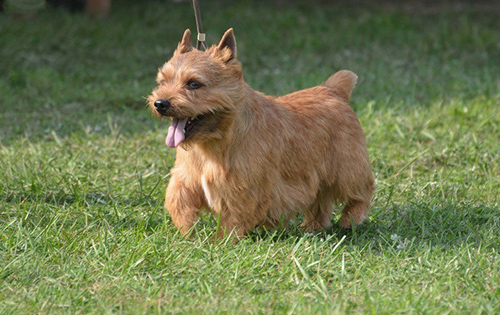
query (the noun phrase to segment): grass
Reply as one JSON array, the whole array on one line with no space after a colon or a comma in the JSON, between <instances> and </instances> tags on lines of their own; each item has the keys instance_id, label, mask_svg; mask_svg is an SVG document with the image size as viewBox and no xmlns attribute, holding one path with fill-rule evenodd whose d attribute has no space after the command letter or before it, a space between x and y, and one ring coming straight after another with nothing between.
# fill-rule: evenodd
<instances>
[{"instance_id":1,"label":"grass","mask_svg":"<svg viewBox=\"0 0 500 315\"><path fill-rule=\"evenodd\" d=\"M207 215L197 224L193 240L182 239L161 207L175 153L163 144L167 125L150 118L143 101L153 87L156 69L170 56L185 28L195 29L190 3L116 1L110 19L90 22L82 15L51 9L40 11L34 19L22 20L0 14L0 235L0 312L9 314L56 313L234 313L277 314L344 313L494 314L500 312L500 68L498 7L494 3L435 6L428 9L387 4L371 5L278 3L217 1L217 5L201 4L208 41L215 44L225 29L234 27L246 79L253 87L269 94L283 94L320 83L336 70L346 68L355 71L360 78L352 103L365 130L377 186L370 222L355 231L343 232L336 228L316 235L304 234L295 228L267 233L256 231L236 245L210 243L217 224Z\"/></svg>"}]
</instances>

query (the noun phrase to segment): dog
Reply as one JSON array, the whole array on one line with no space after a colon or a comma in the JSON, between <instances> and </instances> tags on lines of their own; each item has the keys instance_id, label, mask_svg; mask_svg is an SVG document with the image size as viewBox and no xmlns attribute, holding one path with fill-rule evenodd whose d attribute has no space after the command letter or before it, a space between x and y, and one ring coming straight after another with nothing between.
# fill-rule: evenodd
<instances>
[{"instance_id":1,"label":"dog","mask_svg":"<svg viewBox=\"0 0 500 315\"><path fill-rule=\"evenodd\" d=\"M202 209L209 210L220 222L216 238L231 233L239 239L256 227L274 228L303 213L302 228L309 233L331 227L333 203L344 204L339 224L343 228L355 227L368 218L371 198L374 191L374 181L363 131L355 114L348 103L358 78L352 71L342 70L335 73L321 85L279 97L268 96L254 90L244 81L241 62L237 59L236 42L233 29L227 30L218 44L204 51L193 48L188 28L170 60L159 69L157 76L157 86L148 98L148 105L153 115L159 118L170 117L171 122L166 139L167 146L176 149L176 158L166 192L165 205L175 226L186 236L198 218Z\"/></svg>"}]
</instances>

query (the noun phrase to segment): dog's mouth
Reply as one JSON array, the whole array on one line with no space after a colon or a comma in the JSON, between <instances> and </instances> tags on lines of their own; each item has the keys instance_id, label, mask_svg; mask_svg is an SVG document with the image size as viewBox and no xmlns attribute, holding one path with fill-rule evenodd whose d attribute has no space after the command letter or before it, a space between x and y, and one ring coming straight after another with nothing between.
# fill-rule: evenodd
<instances>
[{"instance_id":1,"label":"dog's mouth","mask_svg":"<svg viewBox=\"0 0 500 315\"><path fill-rule=\"evenodd\" d=\"M193 118L188 118L186 125L184 129L185 138L188 138L193 132L195 127L199 122L205 118L205 115L201 114L203 115L199 115Z\"/></svg>"},{"instance_id":2,"label":"dog's mouth","mask_svg":"<svg viewBox=\"0 0 500 315\"><path fill-rule=\"evenodd\" d=\"M176 147L193 133L195 127L206 115L199 115L195 117L184 118L180 118L172 117L171 125L168 130L168 134L166 140L166 145L172 148Z\"/></svg>"}]
</instances>

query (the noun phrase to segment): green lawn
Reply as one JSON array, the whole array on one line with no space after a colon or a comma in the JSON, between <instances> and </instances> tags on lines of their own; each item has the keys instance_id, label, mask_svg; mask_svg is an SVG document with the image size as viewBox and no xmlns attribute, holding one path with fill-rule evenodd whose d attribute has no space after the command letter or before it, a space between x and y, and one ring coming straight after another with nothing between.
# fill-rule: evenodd
<instances>
[{"instance_id":1,"label":"green lawn","mask_svg":"<svg viewBox=\"0 0 500 315\"><path fill-rule=\"evenodd\" d=\"M294 227L268 234L258 231L236 245L210 243L217 224L207 215L197 224L193 240L185 240L179 235L161 204L175 153L164 144L168 124L153 119L145 108L145 98L153 88L156 69L170 57L185 28L195 29L191 4L166 1L114 1L113 15L105 21L90 21L82 15L60 10L43 10L33 19L15 19L0 13L0 314L62 313L173 313L330 314L339 313L498 314L500 310L500 18L500 6L490 3L426 7L398 5L333 5L321 0L312 4L260 1L201 1L203 20L209 43L216 43L226 28L234 27L246 79L254 88L269 94L282 94L318 84L338 69L350 69L360 76L352 101L366 134L377 185L370 221L355 231L344 232L336 228L318 235L304 234Z\"/></svg>"}]
</instances>

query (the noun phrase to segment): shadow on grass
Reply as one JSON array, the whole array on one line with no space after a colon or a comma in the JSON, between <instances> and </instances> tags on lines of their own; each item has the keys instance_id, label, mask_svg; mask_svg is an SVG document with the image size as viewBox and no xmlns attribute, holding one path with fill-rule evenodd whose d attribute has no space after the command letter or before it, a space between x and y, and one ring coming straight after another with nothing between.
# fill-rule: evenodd
<instances>
[{"instance_id":1,"label":"shadow on grass","mask_svg":"<svg viewBox=\"0 0 500 315\"><path fill-rule=\"evenodd\" d=\"M88 205L109 205L132 206L154 206L158 203L157 199L148 196L126 199L112 197L101 192L91 191L82 195L78 194L62 192L32 193L25 193L13 192L6 194L0 196L0 200L3 200L8 203L13 203L17 204L27 202L34 202L42 204L49 204L57 206L70 206L76 204L80 204L84 203Z\"/></svg>"},{"instance_id":2,"label":"shadow on grass","mask_svg":"<svg viewBox=\"0 0 500 315\"><path fill-rule=\"evenodd\" d=\"M345 237L344 243L356 246L371 246L377 244L384 244L398 248L418 248L422 246L433 246L450 247L458 245L467 244L500 248L500 240L492 237L500 227L500 222L498 209L484 206L467 207L451 204L431 206L424 204L417 204L410 207L394 205L391 209L374 208L375 214L372 219L353 229L348 230L340 228L336 222L327 230L316 233L305 233L297 226L272 231L254 230L249 237L253 242L265 241L276 242L292 239L297 242L303 237L310 237L321 241L326 240L337 242Z\"/></svg>"},{"instance_id":3,"label":"shadow on grass","mask_svg":"<svg viewBox=\"0 0 500 315\"><path fill-rule=\"evenodd\" d=\"M101 192L91 191L81 195L63 192L39 193L11 193L7 195L0 195L0 203L4 201L16 208L19 215L15 217L24 225L41 228L47 228L60 218L64 218L62 225L71 230L75 227L97 229L103 228L116 232L140 229L142 232L153 233L159 229L163 229L165 222L164 211L158 200L146 196L134 198L116 198Z\"/></svg>"},{"instance_id":4,"label":"shadow on grass","mask_svg":"<svg viewBox=\"0 0 500 315\"><path fill-rule=\"evenodd\" d=\"M497 209L482 205L470 206L447 203L432 204L419 203L410 205L393 205L388 208L378 208L375 204L371 219L354 229L348 230L339 228L334 215L332 228L316 233L304 233L299 226L300 222L292 224L286 228L280 228L268 231L258 227L249 233L248 238L251 242L298 242L303 238L310 238L315 240L336 243L343 239L344 243L353 246L373 248L387 246L399 248L412 248L417 249L423 246L449 247L466 244L500 249L500 239L492 237L500 227L500 216ZM83 216L90 216L86 220L94 220L95 226L100 226L99 220L105 220L108 228L120 230L139 227L153 233L166 225L175 230L170 220L165 218L165 213L159 199L151 196L142 196L126 198L118 198L99 191L90 191L82 195L63 192L33 193L14 192L0 195L0 200L12 205L35 204L35 210L39 208L45 220L39 219L48 224L52 215L66 211L78 221ZM204 214L196 225L194 235L214 234L217 226L216 220L210 214ZM43 204L52 206L45 208Z\"/></svg>"}]
</instances>

